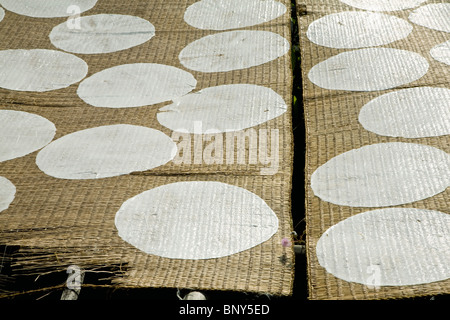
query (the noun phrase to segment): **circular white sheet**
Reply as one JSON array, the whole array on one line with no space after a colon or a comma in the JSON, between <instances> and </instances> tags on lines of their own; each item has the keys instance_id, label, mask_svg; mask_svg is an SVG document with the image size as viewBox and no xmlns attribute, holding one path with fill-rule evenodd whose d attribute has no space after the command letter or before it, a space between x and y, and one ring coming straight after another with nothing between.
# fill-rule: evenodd
<instances>
[{"instance_id":1,"label":"circular white sheet","mask_svg":"<svg viewBox=\"0 0 450 320\"><path fill-rule=\"evenodd\" d=\"M421 26L439 31L450 32L450 3L436 3L426 5L415 10L409 15L409 20L414 23Z\"/></svg>"},{"instance_id":2,"label":"circular white sheet","mask_svg":"<svg viewBox=\"0 0 450 320\"><path fill-rule=\"evenodd\" d=\"M80 98L90 105L97 107L120 108L137 107L159 103L171 100L177 97L185 95L194 89L197 82L191 74L185 71L172 66L149 63L137 63L116 66L99 72L93 75L81 82L77 91Z\"/></svg>"},{"instance_id":3,"label":"circular white sheet","mask_svg":"<svg viewBox=\"0 0 450 320\"><path fill-rule=\"evenodd\" d=\"M52 141L56 132L56 129L54 124L48 120L38 115L21 111L5 110L0 110L0 162L21 157L40 149Z\"/></svg>"},{"instance_id":4,"label":"circular white sheet","mask_svg":"<svg viewBox=\"0 0 450 320\"><path fill-rule=\"evenodd\" d=\"M245 31L231 31L214 34L206 36L191 43L180 52L179 57L181 64L190 69L203 72L223 72L247 68L260 65L276 59L288 53L290 46L289 42L284 38L278 34L267 31Z\"/></svg>"},{"instance_id":5,"label":"circular white sheet","mask_svg":"<svg viewBox=\"0 0 450 320\"><path fill-rule=\"evenodd\" d=\"M190 25L198 29L221 30L226 30L251 26L263 23L274 19L284 14L287 10L285 5L277 1L269 0L202 0L195 3L188 7L184 15L184 20Z\"/></svg>"},{"instance_id":6,"label":"circular white sheet","mask_svg":"<svg viewBox=\"0 0 450 320\"><path fill-rule=\"evenodd\" d=\"M163 112L157 113L157 119L162 125L175 131L182 132L199 133L196 129L198 123L201 123L201 127L202 133L209 132L226 132L240 130L255 126L275 118L287 111L287 105L281 96L271 89L262 86L247 84L232 84L219 86L203 89L197 92L189 94L174 100L172 104L164 107L159 110Z\"/></svg>"},{"instance_id":7,"label":"circular white sheet","mask_svg":"<svg viewBox=\"0 0 450 320\"><path fill-rule=\"evenodd\" d=\"M428 0L341 0L341 2L360 9L374 11L394 11L407 9L414 8L418 6L427 1Z\"/></svg>"},{"instance_id":8,"label":"circular white sheet","mask_svg":"<svg viewBox=\"0 0 450 320\"><path fill-rule=\"evenodd\" d=\"M346 219L328 229L320 238L316 247L316 252L320 265L335 276L346 281L364 284L371 287L388 286L397 286L421 284L444 280L450 278L450 215L438 211L410 208L385 208L361 213Z\"/></svg>"},{"instance_id":9,"label":"circular white sheet","mask_svg":"<svg viewBox=\"0 0 450 320\"><path fill-rule=\"evenodd\" d=\"M339 205L357 207L379 207L406 204L431 197L443 191L450 186L450 155L439 149L425 145L410 143L393 142L369 145L343 153L333 158L318 168L311 176L311 186L315 195L325 201Z\"/></svg>"},{"instance_id":10,"label":"circular white sheet","mask_svg":"<svg viewBox=\"0 0 450 320\"><path fill-rule=\"evenodd\" d=\"M12 182L5 178L0 176L0 212L6 210L13 201L15 197L16 189L14 185Z\"/></svg>"},{"instance_id":11,"label":"circular white sheet","mask_svg":"<svg viewBox=\"0 0 450 320\"><path fill-rule=\"evenodd\" d=\"M425 75L429 67L427 60L419 54L409 51L390 48L365 48L341 53L330 58L316 65L309 71L308 76L313 83L322 88L334 90L363 91L375 91L388 89L413 82Z\"/></svg>"},{"instance_id":12,"label":"circular white sheet","mask_svg":"<svg viewBox=\"0 0 450 320\"><path fill-rule=\"evenodd\" d=\"M0 51L0 87L11 90L24 91L31 91L42 92L65 88L83 79L86 75L88 71L88 66L85 61L71 54L54 50L40 49L31 49L29 50L19 49L13 50L4 50Z\"/></svg>"},{"instance_id":13,"label":"circular white sheet","mask_svg":"<svg viewBox=\"0 0 450 320\"><path fill-rule=\"evenodd\" d=\"M118 124L87 129L72 133L57 139L39 152L36 159L36 163L41 170L48 175L63 179L96 179L117 176L139 171L149 170L163 165L172 160L176 153L177 147L170 137L157 130L145 127L125 124Z\"/></svg>"},{"instance_id":14,"label":"circular white sheet","mask_svg":"<svg viewBox=\"0 0 450 320\"><path fill-rule=\"evenodd\" d=\"M174 259L209 259L227 256L249 249L266 241L274 235L278 228L278 221L277 217L270 207L259 197L246 189L218 182L193 181L191 182L179 182L161 186L144 192L126 201L116 214L115 222L119 235L122 239L146 253Z\"/></svg>"},{"instance_id":15,"label":"circular white sheet","mask_svg":"<svg viewBox=\"0 0 450 320\"><path fill-rule=\"evenodd\" d=\"M108 53L127 49L144 43L152 38L155 34L155 27L148 21L138 17L126 15L112 14L97 14L99 15L84 16L79 19L80 29L74 28L64 22L54 27L49 36L53 45L63 50L75 53L86 54Z\"/></svg>"},{"instance_id":16,"label":"circular white sheet","mask_svg":"<svg viewBox=\"0 0 450 320\"><path fill-rule=\"evenodd\" d=\"M432 48L430 52L431 56L436 60L445 64L450 65L450 40L449 40Z\"/></svg>"},{"instance_id":17,"label":"circular white sheet","mask_svg":"<svg viewBox=\"0 0 450 320\"><path fill-rule=\"evenodd\" d=\"M315 21L310 24L306 33L309 40L318 45L335 48L358 48L378 46L384 45L407 37L413 29L413 26L408 22L397 17L381 13L354 11L348 11L327 15Z\"/></svg>"},{"instance_id":18,"label":"circular white sheet","mask_svg":"<svg viewBox=\"0 0 450 320\"><path fill-rule=\"evenodd\" d=\"M0 4L6 9L15 13L32 17L44 18L61 17L66 17L74 15L76 13L81 13L93 8L98 0L0 0Z\"/></svg>"},{"instance_id":19,"label":"circular white sheet","mask_svg":"<svg viewBox=\"0 0 450 320\"><path fill-rule=\"evenodd\" d=\"M5 13L4 9L2 8L0 8L0 21L2 21L4 19Z\"/></svg>"},{"instance_id":20,"label":"circular white sheet","mask_svg":"<svg viewBox=\"0 0 450 320\"><path fill-rule=\"evenodd\" d=\"M359 116L359 120L365 129L381 135L397 137L414 138L428 137L446 135L450 135L450 89L444 88L422 87L418 87L400 90L385 94L372 100L361 109Z\"/></svg>"}]
</instances>

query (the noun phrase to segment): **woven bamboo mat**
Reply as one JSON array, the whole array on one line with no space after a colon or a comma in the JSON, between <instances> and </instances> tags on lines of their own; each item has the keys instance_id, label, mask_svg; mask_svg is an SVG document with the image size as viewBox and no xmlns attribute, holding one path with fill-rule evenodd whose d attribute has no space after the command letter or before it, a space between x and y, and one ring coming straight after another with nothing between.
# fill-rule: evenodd
<instances>
[{"instance_id":1,"label":"woven bamboo mat","mask_svg":"<svg viewBox=\"0 0 450 320\"><path fill-rule=\"evenodd\" d=\"M21 247L12 258L12 275L30 275L66 271L69 265L75 264L85 270L92 270L104 266L121 266L112 278L112 284L121 287L187 288L209 290L227 290L286 295L292 294L294 257L292 249L281 247L281 239L289 236L292 229L290 199L292 168L291 104L292 74L289 53L273 61L251 68L226 72L205 73L188 70L180 63L178 56L181 50L193 41L218 32L193 28L183 21L185 9L196 1L134 0L126 2L99 0L93 8L81 16L105 13L134 15L148 20L155 26L156 36L147 42L129 49L105 54L78 54L89 66L88 77L106 68L129 63L158 63L172 66L191 72L197 81L196 91L204 88L228 84L255 84L271 88L284 98L289 110L282 115L253 129L279 129L279 167L274 175L260 175L264 164L178 164L171 162L152 170L96 180L63 180L48 176L38 169L35 162L37 151L23 157L0 163L0 175L10 180L17 187L16 196L9 208L0 214L0 245ZM149 189L178 181L218 181L247 189L262 198L279 218L279 228L275 235L267 241L248 250L221 258L196 260L171 259L144 253L121 239L114 224L115 213L126 200ZM43 93L23 92L0 89L1 109L23 111L41 115L54 123L57 129L55 139L76 131L98 126L122 123L144 126L160 130L170 136L172 132L157 121L156 114L165 103L142 107L121 109L95 108L88 105L77 96L77 83L66 88ZM55 49L48 36L53 27L63 22L68 18L32 18L6 11L5 17L1 23L0 38L0 49ZM290 1L282 0L287 8L286 13L277 19L244 29L273 31L290 41Z\"/></svg>"},{"instance_id":2,"label":"woven bamboo mat","mask_svg":"<svg viewBox=\"0 0 450 320\"><path fill-rule=\"evenodd\" d=\"M448 33L433 30L413 24L413 32L406 38L389 44L382 47L404 49L418 53L427 59L430 65L428 73L417 81L389 90L366 92L356 92L323 89L313 84L308 78L308 73L316 64L340 53L352 49L335 49L317 45L311 42L306 35L309 25L315 20L328 14L346 11L362 11L337 0L301 0L297 2L298 12L302 67L304 111L307 131L306 144L306 211L309 299L393 299L450 293L450 280L440 281L421 285L368 287L362 284L344 281L327 272L319 263L316 253L316 246L320 237L327 229L345 219L376 208L365 208L336 205L322 200L314 194L310 184L312 172L332 158L350 150L377 143L390 142L412 142L436 147L450 153L450 141L448 136L411 139L388 137L375 134L364 129L357 119L362 106L382 94L404 88L430 86L450 88L450 70L448 66L433 59L429 52L431 48L448 40ZM450 206L450 191L448 190L427 199L395 207L421 208L440 211L448 214ZM412 9L384 13L408 20L408 16ZM425 3L446 3L449 1L429 1Z\"/></svg>"}]
</instances>

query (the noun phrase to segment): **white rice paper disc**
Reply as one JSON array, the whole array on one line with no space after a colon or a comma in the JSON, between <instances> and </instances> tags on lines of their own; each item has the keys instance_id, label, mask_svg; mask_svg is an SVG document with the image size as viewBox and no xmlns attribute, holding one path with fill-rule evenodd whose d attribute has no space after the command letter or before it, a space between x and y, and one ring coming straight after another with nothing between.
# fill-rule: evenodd
<instances>
[{"instance_id":1,"label":"white rice paper disc","mask_svg":"<svg viewBox=\"0 0 450 320\"><path fill-rule=\"evenodd\" d=\"M409 15L409 20L414 23L421 26L431 29L446 32L450 32L450 3L435 3L426 5L415 10Z\"/></svg>"},{"instance_id":2,"label":"white rice paper disc","mask_svg":"<svg viewBox=\"0 0 450 320\"><path fill-rule=\"evenodd\" d=\"M36 159L36 165L47 175L63 179L96 179L116 176L148 170L161 166L172 160L176 153L177 147L170 137L157 130L145 127L125 124L118 124L87 129L72 133L57 139L39 152Z\"/></svg>"},{"instance_id":3,"label":"white rice paper disc","mask_svg":"<svg viewBox=\"0 0 450 320\"><path fill-rule=\"evenodd\" d=\"M422 87L415 87L391 92L374 99L365 105L361 110L359 116L359 120L365 129L380 135L397 137L412 138L417 138L450 135L450 89L444 88Z\"/></svg>"},{"instance_id":4,"label":"white rice paper disc","mask_svg":"<svg viewBox=\"0 0 450 320\"><path fill-rule=\"evenodd\" d=\"M184 16L184 20L190 25L198 29L219 30L225 30L252 26L273 20L282 15L287 11L286 6L277 1L267 0L202 0L195 3L188 7Z\"/></svg>"},{"instance_id":5,"label":"white rice paper disc","mask_svg":"<svg viewBox=\"0 0 450 320\"><path fill-rule=\"evenodd\" d=\"M98 0L0 0L0 3L5 9L21 15L40 18L67 17L76 15L89 10L94 7Z\"/></svg>"},{"instance_id":6,"label":"white rice paper disc","mask_svg":"<svg viewBox=\"0 0 450 320\"><path fill-rule=\"evenodd\" d=\"M49 36L53 45L65 51L82 54L89 54L110 53L130 48L144 43L151 39L155 34L155 27L148 21L138 17L126 15L112 14L97 14L99 15L83 16L78 20L79 28L75 28L70 24L64 22L54 27Z\"/></svg>"},{"instance_id":7,"label":"white rice paper disc","mask_svg":"<svg viewBox=\"0 0 450 320\"><path fill-rule=\"evenodd\" d=\"M185 95L195 88L197 82L191 74L175 67L160 64L146 63L135 63L116 66L99 72L91 76L80 83L77 93L82 100L91 105L96 107L121 108L138 107L155 104L171 100L177 97Z\"/></svg>"},{"instance_id":8,"label":"white rice paper disc","mask_svg":"<svg viewBox=\"0 0 450 320\"><path fill-rule=\"evenodd\" d=\"M418 6L427 1L428 0L341 0L341 2L354 7L365 10L374 11L395 11L414 8Z\"/></svg>"},{"instance_id":9,"label":"white rice paper disc","mask_svg":"<svg viewBox=\"0 0 450 320\"><path fill-rule=\"evenodd\" d=\"M311 82L322 88L333 90L364 91L373 91L384 90L393 88L410 83L419 79L427 73L429 65L426 59L419 54L409 51L390 48L365 48L341 53L315 65L309 72L308 76Z\"/></svg>"},{"instance_id":10,"label":"white rice paper disc","mask_svg":"<svg viewBox=\"0 0 450 320\"><path fill-rule=\"evenodd\" d=\"M378 46L384 45L407 37L413 29L413 26L408 22L400 18L381 13L354 11L348 11L327 15L315 21L310 24L306 33L309 40L318 45L335 48L360 48Z\"/></svg>"},{"instance_id":11,"label":"white rice paper disc","mask_svg":"<svg viewBox=\"0 0 450 320\"><path fill-rule=\"evenodd\" d=\"M436 60L445 64L450 65L450 40L449 40L432 48L430 52L431 56Z\"/></svg>"},{"instance_id":12,"label":"white rice paper disc","mask_svg":"<svg viewBox=\"0 0 450 320\"><path fill-rule=\"evenodd\" d=\"M88 71L88 66L85 61L71 54L54 50L40 49L32 49L28 50L20 49L0 50L0 87L11 90L42 92L65 88L83 79L86 75Z\"/></svg>"},{"instance_id":13,"label":"white rice paper disc","mask_svg":"<svg viewBox=\"0 0 450 320\"><path fill-rule=\"evenodd\" d=\"M373 289L383 286L401 286L423 284L445 280L450 277L450 215L437 211L412 208L385 208L361 213L346 219L328 229L320 238L316 247L316 252L320 265L336 277L349 282L354 282L366 285Z\"/></svg>"},{"instance_id":14,"label":"white rice paper disc","mask_svg":"<svg viewBox=\"0 0 450 320\"><path fill-rule=\"evenodd\" d=\"M174 259L210 259L222 257L238 253L258 245L270 239L278 229L278 221L277 217L270 207L260 197L245 189L220 182L202 181L192 181L188 182L179 182L161 186L144 192L126 201L116 214L115 222L120 238L146 253Z\"/></svg>"},{"instance_id":15,"label":"white rice paper disc","mask_svg":"<svg viewBox=\"0 0 450 320\"><path fill-rule=\"evenodd\" d=\"M0 212L1 212L7 209L13 201L15 197L16 192L16 188L12 182L5 178L0 176Z\"/></svg>"},{"instance_id":16,"label":"white rice paper disc","mask_svg":"<svg viewBox=\"0 0 450 320\"><path fill-rule=\"evenodd\" d=\"M266 63L276 59L288 53L290 46L289 42L283 37L278 34L268 31L254 31L244 30L242 31L230 31L209 35L195 41L186 46L179 54L179 59L182 65L189 69L202 72L223 72L248 68Z\"/></svg>"},{"instance_id":17,"label":"white rice paper disc","mask_svg":"<svg viewBox=\"0 0 450 320\"><path fill-rule=\"evenodd\" d=\"M197 92L188 94L182 97L175 99L173 103L160 109L161 112L157 114L158 121L164 126L178 132L202 133L223 132L235 131L244 129L255 126L278 117L287 111L287 105L281 96L271 89L266 87L248 84L233 84L219 86L203 89ZM197 127L200 122L201 128Z\"/></svg>"},{"instance_id":18,"label":"white rice paper disc","mask_svg":"<svg viewBox=\"0 0 450 320\"><path fill-rule=\"evenodd\" d=\"M381 207L405 204L425 199L442 192L450 185L450 155L439 149L425 145L411 143L391 142L370 145L348 151L333 158L318 168L311 176L311 186L315 195L324 201L339 205L355 207Z\"/></svg>"},{"instance_id":19,"label":"white rice paper disc","mask_svg":"<svg viewBox=\"0 0 450 320\"><path fill-rule=\"evenodd\" d=\"M0 162L22 157L42 148L52 141L56 132L56 128L54 124L45 118L35 114L20 111L6 110L0 110Z\"/></svg>"}]
</instances>

